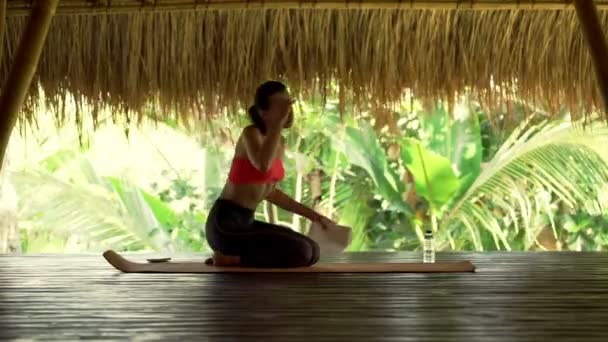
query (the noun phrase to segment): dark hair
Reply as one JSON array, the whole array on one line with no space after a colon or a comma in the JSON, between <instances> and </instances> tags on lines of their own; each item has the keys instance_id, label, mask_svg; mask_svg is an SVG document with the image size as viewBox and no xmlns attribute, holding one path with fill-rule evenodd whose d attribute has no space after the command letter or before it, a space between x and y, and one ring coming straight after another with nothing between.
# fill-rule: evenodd
<instances>
[{"instance_id":1,"label":"dark hair","mask_svg":"<svg viewBox=\"0 0 608 342\"><path fill-rule=\"evenodd\" d=\"M262 134L266 134L266 126L260 114L260 110L267 110L271 104L269 99L273 94L286 91L287 90L286 86L282 83L277 81L267 81L259 86L256 91L254 105L249 108L248 113L254 125L259 129Z\"/></svg>"}]
</instances>

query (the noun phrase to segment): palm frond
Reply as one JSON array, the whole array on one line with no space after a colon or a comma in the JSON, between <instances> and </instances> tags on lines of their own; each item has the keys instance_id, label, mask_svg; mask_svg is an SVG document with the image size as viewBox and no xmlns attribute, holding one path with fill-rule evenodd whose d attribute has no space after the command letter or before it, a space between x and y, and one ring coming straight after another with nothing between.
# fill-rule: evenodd
<instances>
[{"instance_id":1,"label":"palm frond","mask_svg":"<svg viewBox=\"0 0 608 342\"><path fill-rule=\"evenodd\" d=\"M467 191L452 204L444 216L441 225L444 234L448 234L456 229L465 229L476 250L481 250L485 248L511 249L509 236L524 228L527 248L534 242L539 231L533 228L540 214L552 212L546 199L540 200L535 197L548 193L572 208L580 206L602 208L601 204L593 206L600 200L601 190L608 185L608 154L605 147L608 142L608 127L602 123L594 123L585 128L569 122L543 123L534 125L524 123L508 138ZM492 237L484 244L483 235ZM550 216L550 222L555 232L555 227ZM511 231L507 230L508 225L515 228Z\"/></svg>"},{"instance_id":2,"label":"palm frond","mask_svg":"<svg viewBox=\"0 0 608 342\"><path fill-rule=\"evenodd\" d=\"M79 236L81 241L86 241L90 248L98 250L110 248L118 250L163 250L171 245L148 208L140 193L136 191L128 191L126 198L121 196L103 183L102 178L90 173L90 168L87 175L89 182L70 183L48 173L31 170L23 170L13 173L12 178L19 193L21 217L25 220L35 220L41 224L42 228L60 236ZM87 172L84 166L83 171Z\"/></svg>"}]
</instances>

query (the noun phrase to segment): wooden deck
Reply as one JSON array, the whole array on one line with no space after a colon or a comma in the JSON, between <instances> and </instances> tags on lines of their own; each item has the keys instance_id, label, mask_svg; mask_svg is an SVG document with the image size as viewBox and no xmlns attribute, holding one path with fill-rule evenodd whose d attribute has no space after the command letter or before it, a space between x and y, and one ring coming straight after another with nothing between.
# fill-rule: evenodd
<instances>
[{"instance_id":1,"label":"wooden deck","mask_svg":"<svg viewBox=\"0 0 608 342\"><path fill-rule=\"evenodd\" d=\"M447 274L203 274L190 275L162 274L121 274L108 265L100 255L70 256L57 255L0 257L0 340L13 338L69 341L78 339L216 341L567 341L608 341L608 253L487 253L479 254L439 254L438 260L472 260L478 267L477 273ZM404 253L396 255L376 254L355 254L346 256L340 261L419 261L419 254ZM146 256L128 256L137 260Z\"/></svg>"}]
</instances>

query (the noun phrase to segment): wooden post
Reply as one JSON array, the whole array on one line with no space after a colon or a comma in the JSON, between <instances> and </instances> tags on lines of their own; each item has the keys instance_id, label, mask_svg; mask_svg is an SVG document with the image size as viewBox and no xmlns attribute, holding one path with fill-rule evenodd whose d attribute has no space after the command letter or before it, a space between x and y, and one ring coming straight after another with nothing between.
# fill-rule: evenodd
<instances>
[{"instance_id":1,"label":"wooden post","mask_svg":"<svg viewBox=\"0 0 608 342\"><path fill-rule=\"evenodd\" d=\"M6 152L12 131L36 70L49 27L59 0L36 0L31 12L28 24L21 38L20 43L13 60L13 64L4 83L0 97L0 173L1 177L0 192L0 253L11 253L20 251L20 240L16 213L17 213L15 193L10 183L6 179L8 170L5 161ZM3 9L6 4L7 0L1 0ZM4 34L3 29L0 29L0 33ZM4 22L4 14L1 22Z\"/></svg>"},{"instance_id":2,"label":"wooden post","mask_svg":"<svg viewBox=\"0 0 608 342\"><path fill-rule=\"evenodd\" d=\"M17 50L4 87L0 96L0 168L2 168L4 158L7 146L20 109L29 89L32 80L36 70L41 53L51 21L57 6L59 0L36 0L31 12L28 24L21 38L20 44Z\"/></svg>"},{"instance_id":3,"label":"wooden post","mask_svg":"<svg viewBox=\"0 0 608 342\"><path fill-rule=\"evenodd\" d=\"M7 13L7 0L0 0L0 69L1 71L4 46L5 25ZM0 79L0 90L1 88L3 79Z\"/></svg>"},{"instance_id":4,"label":"wooden post","mask_svg":"<svg viewBox=\"0 0 608 342\"><path fill-rule=\"evenodd\" d=\"M596 80L597 80L604 107L604 117L608 122L608 46L599 18L596 7L593 0L574 0L575 9L585 38L588 44L595 70Z\"/></svg>"}]
</instances>

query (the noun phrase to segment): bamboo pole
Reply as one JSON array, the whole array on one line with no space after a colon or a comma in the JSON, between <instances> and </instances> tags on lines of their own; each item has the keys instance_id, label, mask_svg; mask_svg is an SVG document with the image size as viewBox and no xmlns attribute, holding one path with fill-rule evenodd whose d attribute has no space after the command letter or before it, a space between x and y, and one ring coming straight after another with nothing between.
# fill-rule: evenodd
<instances>
[{"instance_id":1,"label":"bamboo pole","mask_svg":"<svg viewBox=\"0 0 608 342\"><path fill-rule=\"evenodd\" d=\"M89 14L96 15L138 12L142 13L157 12L236 9L413 9L480 10L574 10L571 0L541 0L537 1L527 0L518 1L514 0L501 1L497 0L480 0L476 1L448 0L367 0L360 1L332 0L236 0L233 1L219 0L160 0L153 2L143 2L139 0L119 0L107 5L93 4L88 1L72 1L63 3L57 8L56 15ZM8 16L22 16L28 14L30 8L29 1L15 0L8 5ZM601 2L596 5L600 10L608 10L608 2Z\"/></svg>"},{"instance_id":2,"label":"bamboo pole","mask_svg":"<svg viewBox=\"0 0 608 342\"><path fill-rule=\"evenodd\" d=\"M0 254L20 252L20 242L19 231L17 225L17 220L13 214L17 211L15 208L11 208L3 204L0 208ZM0 0L0 69L2 69L3 56L6 15L7 0ZM4 181L7 174L6 170L0 170L0 201L4 200L5 196L4 195L7 190L6 182ZM4 77L0 77L0 91L3 86Z\"/></svg>"},{"instance_id":3,"label":"bamboo pole","mask_svg":"<svg viewBox=\"0 0 608 342\"><path fill-rule=\"evenodd\" d=\"M31 82L36 71L38 62L53 15L59 0L37 0L32 8L30 18L14 58L14 64L10 70L4 87L0 96L0 170L2 166L10 137L22 104L30 87Z\"/></svg>"},{"instance_id":4,"label":"bamboo pole","mask_svg":"<svg viewBox=\"0 0 608 342\"><path fill-rule=\"evenodd\" d=\"M601 25L599 19L596 7L593 0L574 0L576 11L585 39L587 42L595 70L595 74L604 106L604 117L608 122L608 45Z\"/></svg>"},{"instance_id":5,"label":"bamboo pole","mask_svg":"<svg viewBox=\"0 0 608 342\"><path fill-rule=\"evenodd\" d=\"M7 12L7 0L0 0L0 68L1 70L3 58L4 44L5 27ZM0 80L0 90L2 87L2 80Z\"/></svg>"}]
</instances>

